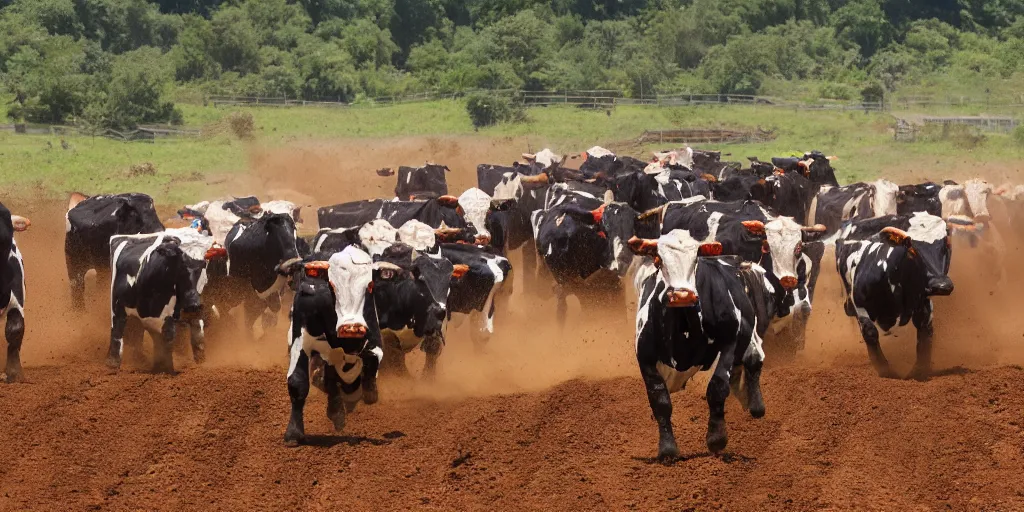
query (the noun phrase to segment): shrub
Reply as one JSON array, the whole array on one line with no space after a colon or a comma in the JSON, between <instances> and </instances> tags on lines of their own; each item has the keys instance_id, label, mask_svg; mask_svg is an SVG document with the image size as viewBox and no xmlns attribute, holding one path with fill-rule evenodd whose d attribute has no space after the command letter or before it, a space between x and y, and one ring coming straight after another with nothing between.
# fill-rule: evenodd
<instances>
[{"instance_id":1,"label":"shrub","mask_svg":"<svg viewBox=\"0 0 1024 512\"><path fill-rule=\"evenodd\" d=\"M824 99L845 100L850 100L854 98L857 93L853 87L846 84L840 83L827 82L819 88L819 97Z\"/></svg>"},{"instance_id":2,"label":"shrub","mask_svg":"<svg viewBox=\"0 0 1024 512\"><path fill-rule=\"evenodd\" d=\"M885 93L885 87L879 82L875 81L870 83L861 89L860 93L863 102L879 102L883 101Z\"/></svg>"},{"instance_id":3,"label":"shrub","mask_svg":"<svg viewBox=\"0 0 1024 512\"><path fill-rule=\"evenodd\" d=\"M1015 143L1019 146L1024 147L1024 124L1016 126L1012 132L1011 136Z\"/></svg>"},{"instance_id":4,"label":"shrub","mask_svg":"<svg viewBox=\"0 0 1024 512\"><path fill-rule=\"evenodd\" d=\"M521 104L509 98L492 93L475 93L468 95L466 107L474 127L478 128L504 122L522 121L524 114Z\"/></svg>"}]
</instances>

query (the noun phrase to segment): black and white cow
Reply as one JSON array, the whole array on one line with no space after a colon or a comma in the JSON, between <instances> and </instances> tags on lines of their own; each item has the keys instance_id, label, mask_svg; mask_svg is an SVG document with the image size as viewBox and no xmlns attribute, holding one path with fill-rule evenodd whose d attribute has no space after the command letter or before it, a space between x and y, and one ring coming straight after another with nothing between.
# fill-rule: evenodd
<instances>
[{"instance_id":1,"label":"black and white cow","mask_svg":"<svg viewBox=\"0 0 1024 512\"><path fill-rule=\"evenodd\" d=\"M708 449L717 453L726 448L725 402L732 387L742 405L757 419L766 413L759 382L764 356L758 331L757 314L747 295L750 282L762 287L761 273L745 280L741 275L758 271L741 268L739 257L705 258L720 253L722 247L716 242L703 244L684 230L675 230L656 239L631 238L629 247L639 255L647 256L634 277L638 298L636 321L636 356L659 431L658 458L663 459L676 457L679 451L673 434L671 393L682 389L693 373L714 368L706 393L710 413L706 441Z\"/></svg>"},{"instance_id":2,"label":"black and white cow","mask_svg":"<svg viewBox=\"0 0 1024 512\"><path fill-rule=\"evenodd\" d=\"M327 414L337 432L344 428L346 412L361 400L368 405L378 401L377 373L383 354L378 317L373 297L375 266L369 255L357 247L351 246L325 260L304 263L304 272L299 278L292 307L288 341L290 354L287 381L291 404L291 415L284 437L285 444L295 446L305 441L303 411L310 387L310 368L320 368L323 360L323 385L327 395Z\"/></svg>"},{"instance_id":3,"label":"black and white cow","mask_svg":"<svg viewBox=\"0 0 1024 512\"><path fill-rule=\"evenodd\" d=\"M837 267L845 290L845 313L857 319L873 366L881 377L896 378L879 345L879 329L886 333L897 325L902 326L912 321L917 330L917 360L910 377L924 381L931 375L932 327L933 306L930 297L948 295L953 292L953 282L947 275L951 260L950 231L962 227L955 217L948 225L942 218L921 212L910 215L888 216L850 223L844 226L836 242Z\"/></svg>"},{"instance_id":4,"label":"black and white cow","mask_svg":"<svg viewBox=\"0 0 1024 512\"><path fill-rule=\"evenodd\" d=\"M14 233L27 230L31 223L27 218L12 214L4 205L0 204L0 254L6 258L0 268L0 314L6 318L5 336L7 343L7 355L5 373L6 382L11 383L23 380L20 352L25 332L25 322L24 311L26 296L24 261L14 238Z\"/></svg>"},{"instance_id":5,"label":"black and white cow","mask_svg":"<svg viewBox=\"0 0 1024 512\"><path fill-rule=\"evenodd\" d=\"M817 185L838 187L839 184L835 176L834 170L831 165L831 161L837 158L833 156L829 157L818 151L813 151L804 154L803 158L795 157L775 157L771 159L773 164L786 173L799 173Z\"/></svg>"},{"instance_id":6,"label":"black and white cow","mask_svg":"<svg viewBox=\"0 0 1024 512\"><path fill-rule=\"evenodd\" d=\"M110 237L119 234L126 235L162 232L164 227L156 213L151 196L139 193L130 193L114 195L101 195L89 197L76 193L71 196L66 217L65 257L71 292L72 306L79 310L84 309L85 279L86 273L93 269L102 274L110 272ZM101 282L103 277L98 277L97 282Z\"/></svg>"},{"instance_id":7,"label":"black and white cow","mask_svg":"<svg viewBox=\"0 0 1024 512\"><path fill-rule=\"evenodd\" d=\"M445 165L428 163L421 167L412 167L402 166L398 169L395 193L397 200L407 201L417 198L427 199L440 197L448 194L448 188L445 174L451 170Z\"/></svg>"},{"instance_id":8,"label":"black and white cow","mask_svg":"<svg viewBox=\"0 0 1024 512\"><path fill-rule=\"evenodd\" d=\"M140 356L143 333L148 331L153 341L154 351L153 366L155 372L174 373L172 352L178 321L185 322L189 326L194 361L203 362L205 351L201 296L208 280L207 260L223 255L223 249L216 249L211 236L202 234L193 228L178 228L152 234L128 235L114 235L109 242L110 264L113 271L111 286L111 335L107 363L112 368L119 368L125 346Z\"/></svg>"},{"instance_id":9,"label":"black and white cow","mask_svg":"<svg viewBox=\"0 0 1024 512\"><path fill-rule=\"evenodd\" d=\"M440 243L441 254L454 265L447 302L448 317L457 326L461 321L454 313L469 315L470 327L470 334L476 348L480 348L487 342L494 331L494 321L497 304L512 294L512 266L508 259L491 253L481 246L465 244Z\"/></svg>"},{"instance_id":10,"label":"black and white cow","mask_svg":"<svg viewBox=\"0 0 1024 512\"><path fill-rule=\"evenodd\" d=\"M817 194L808 215L808 224L820 223L826 227L826 233L830 235L837 232L844 222L861 220L897 214L899 187L893 182L883 179L868 183L858 183L841 187L823 186Z\"/></svg>"},{"instance_id":11,"label":"black and white cow","mask_svg":"<svg viewBox=\"0 0 1024 512\"><path fill-rule=\"evenodd\" d=\"M281 308L281 301L288 279L302 260L299 256L295 225L291 215L267 213L256 219L243 218L234 225L227 235L224 246L227 252L227 262L222 272L218 269L217 275L224 275L216 287L211 287L209 302L218 309L218 314L224 313L240 304L244 305L245 328L250 330L261 315L264 330L277 324L277 314Z\"/></svg>"},{"instance_id":12,"label":"black and white cow","mask_svg":"<svg viewBox=\"0 0 1024 512\"><path fill-rule=\"evenodd\" d=\"M626 274L633 258L625 244L634 233L634 223L638 214L627 205L620 203L605 204L595 198L571 194L566 201L557 204L548 210L535 212L533 221L538 253L555 280L557 301L556 317L564 322L568 295L575 294L583 301L592 300L603 302L622 297L617 293L621 288L620 279Z\"/></svg>"}]
</instances>

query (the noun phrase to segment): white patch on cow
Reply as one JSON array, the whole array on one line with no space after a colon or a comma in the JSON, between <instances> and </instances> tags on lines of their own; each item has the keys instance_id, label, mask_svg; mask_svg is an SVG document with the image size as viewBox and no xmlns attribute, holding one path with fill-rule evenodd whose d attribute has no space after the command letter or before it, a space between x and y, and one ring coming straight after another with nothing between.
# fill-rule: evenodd
<instances>
[{"instance_id":1,"label":"white patch on cow","mask_svg":"<svg viewBox=\"0 0 1024 512\"><path fill-rule=\"evenodd\" d=\"M370 351L377 359L379 364L383 357L383 351L381 347L375 347L370 350Z\"/></svg>"},{"instance_id":2,"label":"white patch on cow","mask_svg":"<svg viewBox=\"0 0 1024 512\"><path fill-rule=\"evenodd\" d=\"M145 249L140 257L138 265L138 270L136 276L126 276L129 286L134 286L151 253L164 241L164 235L161 233L155 235L151 234L133 235L121 235L123 236L135 238L136 237L153 237L153 243ZM116 264L117 259L113 259L111 263ZM119 255L120 251L116 253Z\"/></svg>"},{"instance_id":3,"label":"white patch on cow","mask_svg":"<svg viewBox=\"0 0 1024 512\"><path fill-rule=\"evenodd\" d=\"M290 201L284 200L274 200L259 204L264 213L281 214L289 216L293 221L297 223L296 212L299 206Z\"/></svg>"},{"instance_id":4,"label":"white patch on cow","mask_svg":"<svg viewBox=\"0 0 1024 512\"><path fill-rule=\"evenodd\" d=\"M304 328L301 331L300 336L293 338L291 337L294 325L292 321L290 321L288 332L289 338L289 365L287 375L289 377L293 374L297 366L298 361L303 349L302 339L306 332Z\"/></svg>"},{"instance_id":5,"label":"white patch on cow","mask_svg":"<svg viewBox=\"0 0 1024 512\"><path fill-rule=\"evenodd\" d=\"M397 239L397 230L386 221L381 219L376 219L361 227L358 233L364 247L374 256L382 254L384 250L394 244Z\"/></svg>"},{"instance_id":6,"label":"white patch on cow","mask_svg":"<svg viewBox=\"0 0 1024 512\"><path fill-rule=\"evenodd\" d=\"M535 155L534 161L544 167L549 167L554 164L561 163L561 157L546 147L544 149L537 153Z\"/></svg>"},{"instance_id":7,"label":"white patch on cow","mask_svg":"<svg viewBox=\"0 0 1024 512\"><path fill-rule=\"evenodd\" d=\"M942 218L934 216L924 212L915 212L910 220L910 227L907 232L911 239L925 243L932 243L945 238L947 235L947 227L945 222ZM892 249L890 247L890 255Z\"/></svg>"},{"instance_id":8,"label":"white patch on cow","mask_svg":"<svg viewBox=\"0 0 1024 512\"><path fill-rule=\"evenodd\" d=\"M524 190L522 186L520 173L512 172L504 173L501 181L496 186L494 192L494 199L513 199L518 200L522 197Z\"/></svg>"},{"instance_id":9,"label":"white patch on cow","mask_svg":"<svg viewBox=\"0 0 1024 512\"><path fill-rule=\"evenodd\" d=\"M743 362L746 364L753 364L757 362L763 362L765 358L765 354L763 350L763 341L757 333L757 318L754 316L751 337L748 345L743 357Z\"/></svg>"},{"instance_id":10,"label":"white patch on cow","mask_svg":"<svg viewBox=\"0 0 1024 512\"><path fill-rule=\"evenodd\" d=\"M681 372L659 361L657 361L656 368L659 374L663 379L669 393L675 393L683 389L688 381L701 370L699 366L691 367L685 371Z\"/></svg>"},{"instance_id":11,"label":"white patch on cow","mask_svg":"<svg viewBox=\"0 0 1024 512\"><path fill-rule=\"evenodd\" d=\"M658 255L662 261L661 273L669 287L676 290L685 290L696 291L695 275L698 251L701 242L693 238L687 230L676 229L667 234L661 236L658 241Z\"/></svg>"},{"instance_id":12,"label":"white patch on cow","mask_svg":"<svg viewBox=\"0 0 1024 512\"><path fill-rule=\"evenodd\" d=\"M531 213L531 223L534 239L537 240L539 239L539 229L543 221L544 216L546 212L538 210Z\"/></svg>"},{"instance_id":13,"label":"white patch on cow","mask_svg":"<svg viewBox=\"0 0 1024 512\"><path fill-rule=\"evenodd\" d=\"M635 350L638 350L639 338L649 318L649 310L655 294L653 292L647 297L643 296L644 285L648 279L655 279L658 269L648 257L639 264L633 279L634 287L638 297L638 306L636 314L636 323Z\"/></svg>"},{"instance_id":14,"label":"white patch on cow","mask_svg":"<svg viewBox=\"0 0 1024 512\"><path fill-rule=\"evenodd\" d=\"M594 146L586 151L588 157L599 158L610 155L614 156L614 153L602 147L598 146Z\"/></svg>"},{"instance_id":15,"label":"white patch on cow","mask_svg":"<svg viewBox=\"0 0 1024 512\"><path fill-rule=\"evenodd\" d=\"M625 249L624 245L619 237L613 237L612 242L612 261L610 262L609 269L614 272L618 272L622 268L622 264L620 261Z\"/></svg>"},{"instance_id":16,"label":"white patch on cow","mask_svg":"<svg viewBox=\"0 0 1024 512\"><path fill-rule=\"evenodd\" d=\"M765 224L765 231L771 255L773 273L779 278L788 277L797 277L797 260L796 249L802 241L802 233L801 226L790 217L780 217Z\"/></svg>"},{"instance_id":17,"label":"white patch on cow","mask_svg":"<svg viewBox=\"0 0 1024 512\"><path fill-rule=\"evenodd\" d=\"M334 289L337 323L336 328L347 324L367 326L367 322L363 315L366 297L367 288L372 281L373 264L370 256L357 247L349 246L342 251L331 256L329 260L328 278Z\"/></svg>"},{"instance_id":18,"label":"white patch on cow","mask_svg":"<svg viewBox=\"0 0 1024 512\"><path fill-rule=\"evenodd\" d=\"M411 182L412 172L408 172L406 176L406 184L408 184Z\"/></svg>"},{"instance_id":19,"label":"white patch on cow","mask_svg":"<svg viewBox=\"0 0 1024 512\"><path fill-rule=\"evenodd\" d=\"M702 242L706 243L714 241L717 237L717 231L719 230L721 219L724 215L720 212L714 212L709 215L707 223L709 230L709 236Z\"/></svg>"},{"instance_id":20,"label":"white patch on cow","mask_svg":"<svg viewBox=\"0 0 1024 512\"><path fill-rule=\"evenodd\" d=\"M173 315L177 297L171 294L167 303L162 308L157 317L142 317L137 309L129 308L125 308L125 311L128 316L134 317L139 319L147 331L156 339L156 333L162 332L166 319Z\"/></svg>"},{"instance_id":21,"label":"white patch on cow","mask_svg":"<svg viewBox=\"0 0 1024 512\"><path fill-rule=\"evenodd\" d=\"M399 241L408 245L417 251L425 251L436 246L436 239L435 230L428 225L416 219L413 219L408 221L399 228L397 232L397 237Z\"/></svg>"},{"instance_id":22,"label":"white patch on cow","mask_svg":"<svg viewBox=\"0 0 1024 512\"><path fill-rule=\"evenodd\" d=\"M362 358L357 354L346 353L343 348L332 348L325 338L311 336L303 327L302 331L302 350L310 356L314 351L320 354L324 361L334 367L339 376L344 383L351 384L360 376L363 365ZM348 369L344 369L346 365L350 365Z\"/></svg>"},{"instance_id":23,"label":"white patch on cow","mask_svg":"<svg viewBox=\"0 0 1024 512\"><path fill-rule=\"evenodd\" d=\"M942 218L947 219L952 216L959 215L973 217L971 213L970 206L967 200L965 186L963 185L944 185L939 192L939 197L942 207Z\"/></svg>"},{"instance_id":24,"label":"white patch on cow","mask_svg":"<svg viewBox=\"0 0 1024 512\"><path fill-rule=\"evenodd\" d=\"M486 257L486 262L490 271L494 277L494 281L483 306L483 312L485 319L483 329L491 335L494 331L492 306L496 292L502 287L505 278L504 273L499 264L499 257L495 256Z\"/></svg>"},{"instance_id":25,"label":"white patch on cow","mask_svg":"<svg viewBox=\"0 0 1024 512\"><path fill-rule=\"evenodd\" d=\"M477 230L480 235L486 236L490 236L490 232L486 228L485 224L486 216L490 208L492 198L483 191L477 188L470 188L464 192L459 196L458 201L465 213L465 217Z\"/></svg>"},{"instance_id":26,"label":"white patch on cow","mask_svg":"<svg viewBox=\"0 0 1024 512\"><path fill-rule=\"evenodd\" d=\"M872 202L873 212L875 217L897 214L897 196L899 192L899 187L897 184L885 179L879 179L870 184L874 190L874 194Z\"/></svg>"},{"instance_id":27,"label":"white patch on cow","mask_svg":"<svg viewBox=\"0 0 1024 512\"><path fill-rule=\"evenodd\" d=\"M215 241L223 245L226 243L226 238L231 229L240 219L238 216L223 208L224 201L214 201L207 204L205 210L203 210L203 215L209 225L210 231ZM244 230L245 226L240 225L236 237Z\"/></svg>"},{"instance_id":28,"label":"white patch on cow","mask_svg":"<svg viewBox=\"0 0 1024 512\"><path fill-rule=\"evenodd\" d=\"M204 261L206 253L214 244L214 236L206 235L191 227L184 228L173 228L165 229L164 234L177 238L180 241L179 246L185 254L190 258L197 261Z\"/></svg>"}]
</instances>

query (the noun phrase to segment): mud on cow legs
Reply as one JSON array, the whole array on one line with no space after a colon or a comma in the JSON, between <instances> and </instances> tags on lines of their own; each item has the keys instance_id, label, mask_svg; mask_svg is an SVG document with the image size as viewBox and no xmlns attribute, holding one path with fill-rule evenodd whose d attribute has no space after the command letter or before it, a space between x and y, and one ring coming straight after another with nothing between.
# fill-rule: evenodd
<instances>
[{"instance_id":1,"label":"mud on cow legs","mask_svg":"<svg viewBox=\"0 0 1024 512\"><path fill-rule=\"evenodd\" d=\"M153 373L174 374L173 357L173 351L176 329L176 323L173 317L168 317L164 321L161 331L157 332L150 332L153 342L154 351L153 362Z\"/></svg>"},{"instance_id":2,"label":"mud on cow legs","mask_svg":"<svg viewBox=\"0 0 1024 512\"><path fill-rule=\"evenodd\" d=\"M912 320L917 332L917 359L909 377L921 381L925 381L930 378L932 371L932 338L933 334L932 313L932 304L929 299L912 315Z\"/></svg>"},{"instance_id":3,"label":"mud on cow legs","mask_svg":"<svg viewBox=\"0 0 1024 512\"><path fill-rule=\"evenodd\" d=\"M678 457L679 452L673 432L671 420L672 414L672 407L671 396L663 377L658 373L656 364L641 363L640 368L642 377L646 388L651 409L658 425L659 435L658 458L662 460Z\"/></svg>"},{"instance_id":4,"label":"mud on cow legs","mask_svg":"<svg viewBox=\"0 0 1024 512\"><path fill-rule=\"evenodd\" d=\"M24 335L24 318L20 310L13 309L8 312L6 323L5 333L7 342L6 381L9 383L18 382L23 380L22 367L20 359L20 351Z\"/></svg>"},{"instance_id":5,"label":"mud on cow legs","mask_svg":"<svg viewBox=\"0 0 1024 512\"><path fill-rule=\"evenodd\" d=\"M706 442L708 449L713 453L720 453L727 445L727 431L725 421L725 402L729 395L730 387L729 383L730 377L730 372L733 368L733 354L726 352L721 354L719 361L708 384L706 395L709 408L709 418Z\"/></svg>"}]
</instances>

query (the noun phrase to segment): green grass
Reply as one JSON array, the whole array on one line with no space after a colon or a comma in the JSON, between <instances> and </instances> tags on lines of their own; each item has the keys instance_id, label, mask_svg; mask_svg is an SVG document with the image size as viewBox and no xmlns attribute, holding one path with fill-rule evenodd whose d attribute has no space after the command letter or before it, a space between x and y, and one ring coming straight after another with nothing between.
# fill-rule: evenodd
<instances>
[{"instance_id":1,"label":"green grass","mask_svg":"<svg viewBox=\"0 0 1024 512\"><path fill-rule=\"evenodd\" d=\"M673 146L669 144L639 146L633 142L645 130L692 128L772 129L778 138L764 144L696 145L723 150L731 160L745 161L746 156L768 157L815 149L840 156L836 166L840 181L850 182L904 170L935 170L929 176L939 180L951 165L960 168L989 163L1015 166L1024 153L1008 136L989 135L981 145L970 150L956 140L908 143L894 142L889 130L893 122L891 115L859 112L815 112L751 106L711 106L678 108L618 107L610 113L569 107L529 108L526 122L474 130L461 102L440 101L380 107L325 108L311 107L222 108L182 105L187 127L202 127L214 123L233 110L252 113L257 129L255 142L247 143L221 136L206 140L181 140L152 143L122 143L102 138L70 137L71 150L61 150L58 137L0 133L0 179L8 194L37 193L61 195L73 190L95 193L132 190L150 193L162 201L177 203L207 194L212 189L221 175L246 171L248 144L273 147L304 140L350 140L429 135L475 135L538 148L547 146L564 153L578 152L597 144L645 158L650 150ZM130 164L150 162L157 168L156 176L128 177ZM480 155L480 163L488 161L487 155Z\"/></svg>"}]
</instances>

